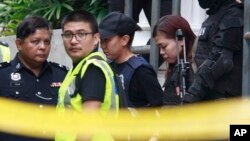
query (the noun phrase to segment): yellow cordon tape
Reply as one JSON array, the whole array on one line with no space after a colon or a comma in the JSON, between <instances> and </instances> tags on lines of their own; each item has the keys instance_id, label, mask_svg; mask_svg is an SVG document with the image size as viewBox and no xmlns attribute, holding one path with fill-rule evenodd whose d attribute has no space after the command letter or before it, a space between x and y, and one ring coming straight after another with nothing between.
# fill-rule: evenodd
<instances>
[{"instance_id":1,"label":"yellow cordon tape","mask_svg":"<svg viewBox=\"0 0 250 141\"><path fill-rule=\"evenodd\" d=\"M105 117L100 117L97 113L85 112L81 113L67 112L62 115L58 115L54 107L45 106L41 108L37 105L28 104L4 99L0 98L0 131L1 131L30 136L46 138L54 138L54 135L59 132L68 133L76 133L81 136L102 133L110 133L115 139L122 140L129 138L132 140L145 140L151 137L156 137L163 140L171 139L176 140L181 140L185 139L198 140L225 139L229 139L229 128L231 124L250 124L250 113L249 111L250 103L249 99L234 99L195 104L186 105L174 107L169 107L158 109L137 109L133 116L131 114L128 110L121 110L118 117L116 117L111 114Z\"/></svg>"}]
</instances>

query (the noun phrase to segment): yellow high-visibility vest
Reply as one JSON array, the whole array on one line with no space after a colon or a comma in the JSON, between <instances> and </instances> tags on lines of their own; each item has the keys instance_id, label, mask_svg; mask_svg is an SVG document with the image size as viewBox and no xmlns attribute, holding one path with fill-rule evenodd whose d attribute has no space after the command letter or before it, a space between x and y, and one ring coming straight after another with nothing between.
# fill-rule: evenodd
<instances>
[{"instance_id":1,"label":"yellow high-visibility vest","mask_svg":"<svg viewBox=\"0 0 250 141\"><path fill-rule=\"evenodd\" d=\"M119 100L118 95L116 92L115 84L114 79L114 74L108 63L106 62L105 58L102 53L98 52L94 52L96 53L92 53L86 57L80 62L78 64L75 68L70 70L66 76L59 90L59 97L57 107L57 112L59 112L59 114L63 114L67 108L72 109L79 112L83 111L82 106L82 98L81 96L78 92L77 95L70 99L70 95L74 92L76 87L74 81L75 83L76 75L79 73L82 79L87 69L90 64L95 65L95 66L100 68L104 74L106 81L104 100L101 106L100 110L100 114L105 116L106 115L111 111L115 111L117 113L119 109ZM57 135L55 140L58 141L73 141L77 138L73 135L66 135L60 134L62 135ZM109 141L114 139L110 136L104 135L100 135L100 137L97 136L99 135L95 135L92 139L92 141L98 141L100 140ZM100 58L102 59L97 59Z\"/></svg>"}]
</instances>

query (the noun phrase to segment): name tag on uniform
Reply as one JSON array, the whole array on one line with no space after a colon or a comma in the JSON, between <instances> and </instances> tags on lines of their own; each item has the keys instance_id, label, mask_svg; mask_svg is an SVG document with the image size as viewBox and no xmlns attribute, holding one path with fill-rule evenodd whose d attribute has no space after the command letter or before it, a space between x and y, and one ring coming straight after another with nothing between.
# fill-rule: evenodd
<instances>
[{"instance_id":1,"label":"name tag on uniform","mask_svg":"<svg viewBox=\"0 0 250 141\"><path fill-rule=\"evenodd\" d=\"M25 82L16 81L18 82L14 81L16 82L10 82L10 87L23 87L24 83Z\"/></svg>"},{"instance_id":2,"label":"name tag on uniform","mask_svg":"<svg viewBox=\"0 0 250 141\"><path fill-rule=\"evenodd\" d=\"M62 83L60 82L52 82L50 86L53 87L60 87Z\"/></svg>"}]
</instances>

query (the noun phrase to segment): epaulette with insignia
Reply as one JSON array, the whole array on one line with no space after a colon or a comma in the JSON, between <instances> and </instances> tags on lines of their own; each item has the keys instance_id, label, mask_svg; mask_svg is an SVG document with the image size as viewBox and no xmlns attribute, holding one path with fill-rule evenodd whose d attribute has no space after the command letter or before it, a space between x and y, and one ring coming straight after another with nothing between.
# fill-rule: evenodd
<instances>
[{"instance_id":1,"label":"epaulette with insignia","mask_svg":"<svg viewBox=\"0 0 250 141\"><path fill-rule=\"evenodd\" d=\"M11 64L8 62L1 62L0 64L0 68L3 68L9 66Z\"/></svg>"},{"instance_id":2,"label":"epaulette with insignia","mask_svg":"<svg viewBox=\"0 0 250 141\"><path fill-rule=\"evenodd\" d=\"M0 40L0 45L7 47L9 46L7 42L1 41Z\"/></svg>"},{"instance_id":3,"label":"epaulette with insignia","mask_svg":"<svg viewBox=\"0 0 250 141\"><path fill-rule=\"evenodd\" d=\"M68 69L70 68L64 65L59 64L54 62L49 61L49 63L64 70L66 71L70 70Z\"/></svg>"}]
</instances>

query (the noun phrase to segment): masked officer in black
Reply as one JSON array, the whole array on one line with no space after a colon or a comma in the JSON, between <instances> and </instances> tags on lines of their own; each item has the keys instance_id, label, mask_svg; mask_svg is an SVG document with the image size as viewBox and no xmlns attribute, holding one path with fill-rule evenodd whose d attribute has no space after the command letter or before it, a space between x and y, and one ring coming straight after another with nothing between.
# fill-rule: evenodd
<instances>
[{"instance_id":1,"label":"masked officer in black","mask_svg":"<svg viewBox=\"0 0 250 141\"><path fill-rule=\"evenodd\" d=\"M192 102L208 100L222 99L230 97L241 96L242 72L242 61L243 39L243 14L244 16L243 4L238 3L234 0L199 0L199 4L203 9L207 9L207 14L210 16L203 22L198 41L198 44L195 56L195 62L198 67L198 71L195 75L195 79L191 86L189 87L188 92L184 97L184 102Z\"/></svg>"},{"instance_id":2,"label":"masked officer in black","mask_svg":"<svg viewBox=\"0 0 250 141\"><path fill-rule=\"evenodd\" d=\"M23 22L18 25L16 35L16 44L18 51L14 59L9 62L1 63L0 68L0 97L3 97L26 102L36 103L40 107L47 105L56 105L58 96L58 91L61 84L67 72L66 68L55 63L48 62L47 59L50 51L51 45L51 40L52 30L50 25L48 21L40 17L27 17ZM43 139L38 139L20 136L1 133L0 138L1 141L40 141ZM11 106L10 104L5 106Z\"/></svg>"}]
</instances>

